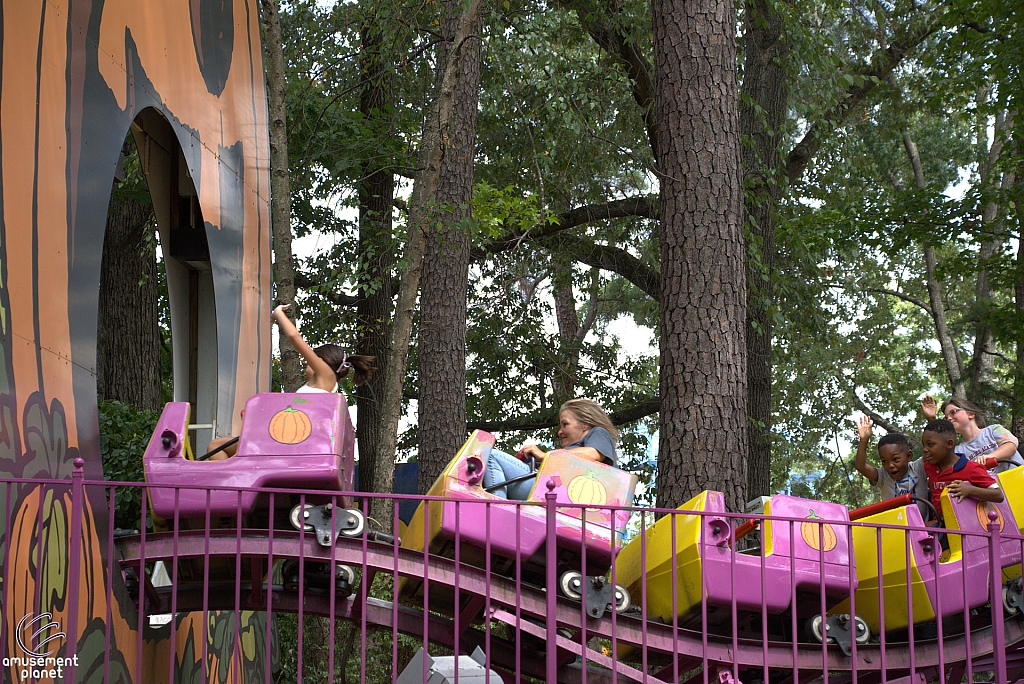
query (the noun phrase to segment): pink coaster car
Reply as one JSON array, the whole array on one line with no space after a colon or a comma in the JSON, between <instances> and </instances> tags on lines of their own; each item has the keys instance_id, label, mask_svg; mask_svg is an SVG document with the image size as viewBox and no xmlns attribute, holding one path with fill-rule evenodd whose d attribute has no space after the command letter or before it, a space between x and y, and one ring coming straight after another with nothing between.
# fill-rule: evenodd
<instances>
[{"instance_id":1,"label":"pink coaster car","mask_svg":"<svg viewBox=\"0 0 1024 684\"><path fill-rule=\"evenodd\" d=\"M600 618L609 604L622 611L629 607L628 592L605 581L604 577L619 550L630 511L611 507L631 507L637 483L636 475L609 466L589 461L564 450L554 450L543 460L530 496L525 502L512 502L483 489L484 467L495 440L491 434L476 430L427 493L446 500L429 502L429 507L421 503L403 535L402 547L453 557L455 544L459 544L461 561L484 567L486 551L492 554L492 572L514 574L516 561L521 562L523 580L543 586L548 544L554 543L557 548L559 587L565 595L586 601L589 615ZM548 539L546 500L549 482L555 497L555 539ZM403 600L417 600L423 585L404 579L399 591Z\"/></svg>"},{"instance_id":2,"label":"pink coaster car","mask_svg":"<svg viewBox=\"0 0 1024 684\"><path fill-rule=\"evenodd\" d=\"M253 513L259 494L253 491L239 491L244 488L273 487L336 491L352 491L354 467L354 430L344 395L323 393L263 393L251 397L246 404L245 416L236 456L222 461L198 461L192 459L187 432L190 405L184 401L166 404L144 456L145 472L153 514L161 518L173 519L176 508L179 519L205 517L208 508L212 517ZM351 506L347 496L342 505Z\"/></svg>"}]
</instances>

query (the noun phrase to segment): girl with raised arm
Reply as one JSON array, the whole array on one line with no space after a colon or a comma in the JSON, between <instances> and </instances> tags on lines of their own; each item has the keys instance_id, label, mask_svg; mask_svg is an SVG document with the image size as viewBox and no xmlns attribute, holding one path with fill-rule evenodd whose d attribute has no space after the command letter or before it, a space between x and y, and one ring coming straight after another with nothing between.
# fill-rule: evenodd
<instances>
[{"instance_id":1,"label":"girl with raised arm","mask_svg":"<svg viewBox=\"0 0 1024 684\"><path fill-rule=\"evenodd\" d=\"M994 473L1001 472L1024 464L1024 460L1017 451L1019 444L1018 439L1008 430L1000 424L986 425L984 412L973 403L959 397L951 397L942 403L941 409L944 417L953 424L955 430L962 438L961 443L956 445L955 452L981 464ZM937 401L927 394L921 401L922 411L927 421L935 420L937 416Z\"/></svg>"},{"instance_id":2,"label":"girl with raised arm","mask_svg":"<svg viewBox=\"0 0 1024 684\"><path fill-rule=\"evenodd\" d=\"M356 386L364 384L371 376L376 369L373 365L374 357L362 355L347 355L343 348L335 344L326 344L313 348L309 346L286 314L290 304L281 304L274 309L272 317L277 323L281 334L305 360L306 364L305 372L306 384L296 390L301 393L320 392L330 393L338 391L340 381L349 374L350 370L354 370L353 381ZM234 455L237 451L237 441L227 446L223 446L235 438L231 436L212 440L209 445L209 451L216 451L209 460L224 460Z\"/></svg>"}]
</instances>

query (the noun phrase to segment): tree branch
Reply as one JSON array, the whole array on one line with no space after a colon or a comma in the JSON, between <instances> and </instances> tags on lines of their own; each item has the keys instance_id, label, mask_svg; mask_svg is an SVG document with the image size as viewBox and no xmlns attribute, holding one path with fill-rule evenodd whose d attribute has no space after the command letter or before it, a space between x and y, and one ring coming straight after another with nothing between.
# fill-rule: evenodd
<instances>
[{"instance_id":1,"label":"tree branch","mask_svg":"<svg viewBox=\"0 0 1024 684\"><path fill-rule=\"evenodd\" d=\"M295 286L305 289L324 288L316 290L316 294L323 297L337 306L351 307L357 305L362 300L361 296L332 291L326 288L324 283L318 283L312 280L307 274L296 271L294 280Z\"/></svg>"},{"instance_id":2,"label":"tree branch","mask_svg":"<svg viewBox=\"0 0 1024 684\"><path fill-rule=\"evenodd\" d=\"M857 394L855 390L849 389L850 393L853 398L856 408L866 415L871 418L872 422L886 430L887 433L899 433L904 434L907 438L912 450L917 449L920 445L919 441L913 434L905 433L896 426L880 415L869 408Z\"/></svg>"},{"instance_id":3,"label":"tree branch","mask_svg":"<svg viewBox=\"0 0 1024 684\"><path fill-rule=\"evenodd\" d=\"M591 272L591 280L590 295L584 320L580 324L575 336L575 341L579 343L583 342L595 322L600 300L600 290L597 286L598 282L599 270L594 267Z\"/></svg>"},{"instance_id":4,"label":"tree branch","mask_svg":"<svg viewBox=\"0 0 1024 684\"><path fill-rule=\"evenodd\" d=\"M954 396L965 397L964 371L959 352L950 332L944 309L942 284L937 277L938 262L934 245L925 244L923 250L926 267L926 285L929 296L930 311ZM920 190L926 188L926 183L919 151L909 131L905 127L902 131L903 144L914 171L915 187Z\"/></svg>"},{"instance_id":5,"label":"tree branch","mask_svg":"<svg viewBox=\"0 0 1024 684\"><path fill-rule=\"evenodd\" d=\"M866 291L895 297L916 305L930 315L932 314L931 305L920 299L898 291L881 288L865 288Z\"/></svg>"},{"instance_id":6,"label":"tree branch","mask_svg":"<svg viewBox=\"0 0 1024 684\"><path fill-rule=\"evenodd\" d=\"M515 247L525 241L549 237L574 227L596 221L633 216L651 219L658 219L659 206L657 194L623 199L600 204L586 205L558 214L554 223L547 223L532 227L526 231L512 233L485 243L479 248L472 251L472 259L479 260L484 258L489 254L496 254Z\"/></svg>"},{"instance_id":7,"label":"tree branch","mask_svg":"<svg viewBox=\"0 0 1024 684\"><path fill-rule=\"evenodd\" d=\"M811 160L831 133L846 121L852 112L877 85L876 81L885 80L910 52L941 27L950 12L935 12L919 26L909 29L886 47L874 52L869 64L856 71L854 83L846 90L846 96L839 103L824 111L810 127L800 141L786 156L786 170L790 183L796 183Z\"/></svg>"},{"instance_id":8,"label":"tree branch","mask_svg":"<svg viewBox=\"0 0 1024 684\"><path fill-rule=\"evenodd\" d=\"M654 399L645 400L633 406L608 414L614 425L627 424L641 419L660 411L660 398L652 398Z\"/></svg>"},{"instance_id":9,"label":"tree branch","mask_svg":"<svg viewBox=\"0 0 1024 684\"><path fill-rule=\"evenodd\" d=\"M497 432L519 430L536 430L557 427L559 423L557 411L553 410L539 414L507 420L495 421L467 421L467 431L478 430ZM631 423L658 412L660 408L660 397L641 401L635 405L610 413L609 417L614 425L619 425Z\"/></svg>"},{"instance_id":10,"label":"tree branch","mask_svg":"<svg viewBox=\"0 0 1024 684\"><path fill-rule=\"evenodd\" d=\"M600 19L596 12L571 0L562 3L565 8L576 10L581 26L589 33L596 43L622 66L631 82L633 96L640 109L651 148L655 159L658 159L658 144L655 113L655 91L653 79L653 69L637 46L610 23ZM609 6L604 9L614 12Z\"/></svg>"},{"instance_id":11,"label":"tree branch","mask_svg":"<svg viewBox=\"0 0 1024 684\"><path fill-rule=\"evenodd\" d=\"M621 248L593 243L587 239L565 234L550 241L550 245L570 252L577 261L598 268L616 273L627 280L656 301L660 300L661 275L659 271L647 265Z\"/></svg>"}]
</instances>

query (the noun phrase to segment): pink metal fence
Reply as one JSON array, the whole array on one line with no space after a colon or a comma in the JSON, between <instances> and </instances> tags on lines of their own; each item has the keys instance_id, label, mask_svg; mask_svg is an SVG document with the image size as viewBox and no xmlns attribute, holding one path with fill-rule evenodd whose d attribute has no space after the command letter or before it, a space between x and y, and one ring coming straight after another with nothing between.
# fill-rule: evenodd
<instances>
[{"instance_id":1,"label":"pink metal fence","mask_svg":"<svg viewBox=\"0 0 1024 684\"><path fill-rule=\"evenodd\" d=\"M396 682L408 664L410 647L421 646L434 656L483 650L485 668L505 681L592 682L905 682L1018 681L1024 677L1024 620L1017 611L1023 540L1007 507L992 512L985 528L954 530L791 515L752 515L713 510L616 509L622 522L631 513L635 548L621 553L623 535L611 534L607 553L596 554L586 542L597 536L586 510L603 507L557 504L550 490L544 503L507 502L497 505L514 508L516 525L495 527L495 503L449 502L452 528L434 549L401 547L399 539L374 534L372 519L354 534L341 494L279 489L231 490L237 498L257 493L257 512L214 518L207 507L185 509L180 490L165 531L146 530L146 495L142 496L137 532L114 533L115 495L146 485L84 481L79 460L72 481L5 480L4 540L12 540L12 500L31 488L71 494L68 595L87 585L81 560L88 499L107 563L91 590L105 592L107 626L121 596L129 595L134 616L134 644L118 643L135 682L150 681L148 658L180 640L178 617L154 632L150 616L223 611L234 615L234 641L239 642L240 611L266 611L263 653L246 654L271 664L277 617L298 615L294 642L296 681L302 681L310 647L303 625L307 616L328 617L326 681ZM540 555L497 555L492 540L521 549L522 517L526 506L543 507L547 541ZM339 536L324 546L314 530L288 524L295 506L315 505ZM374 496L393 501L391 527L398 530L398 500L414 498L424 503L422 537L430 538L445 502L435 497ZM77 600L68 602L61 653L76 654L81 627ZM357 647L347 673L339 672L340 625L355 626ZM875 538L874 567L859 567L852 539ZM614 609L622 595L602 589L603 583L615 588L628 573L635 586L630 607ZM6 664L19 655L6 618L0 636L0 653ZM98 681L110 681L111 636L108 628L104 663L90 666ZM751 518L760 526L745 551L736 531ZM180 656L168 657L164 681L182 681ZM881 626L865 636L856 617L875 614ZM158 560L168 571L170 586L155 584L151 575ZM639 559L639 568L594 560L616 555ZM195 660L210 659L205 619ZM4 572L25 549L4 544ZM943 534L960 556L943 562L940 552ZM887 574L887 582L866 590L864 577ZM48 611L47 596L32 596L38 613ZM374 661L391 665L367 667L373 649L388 651ZM190 681L215 681L205 666ZM598 618L587 609L612 596ZM2 588L5 614L12 602L7 581ZM368 520L371 498L362 496L358 505ZM5 680L18 681L16 667L5 667ZM283 681L266 666L263 682ZM63 681L83 680L72 665ZM567 533L567 519L579 519L579 529ZM428 663L423 660L420 681L428 681ZM813 637L815 615L824 643ZM50 514L40 507L37 530ZM915 613L939 615L938 619L915 619ZM648 568L653 557L671 559Z\"/></svg>"}]
</instances>

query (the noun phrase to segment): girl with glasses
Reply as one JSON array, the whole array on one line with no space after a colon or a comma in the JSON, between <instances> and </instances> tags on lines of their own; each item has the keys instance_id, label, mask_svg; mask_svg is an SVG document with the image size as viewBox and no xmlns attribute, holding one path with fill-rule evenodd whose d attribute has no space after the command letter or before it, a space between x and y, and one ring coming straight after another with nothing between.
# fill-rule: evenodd
<instances>
[{"instance_id":1,"label":"girl with glasses","mask_svg":"<svg viewBox=\"0 0 1024 684\"><path fill-rule=\"evenodd\" d=\"M962 437L962 441L954 449L955 453L962 455L983 465L993 473L1001 472L1024 464L1024 460L1018 452L1019 440L1008 430L1000 424L987 425L984 412L976 405L962 398L952 397L943 402L941 408L943 416L952 423L957 433ZM937 416L937 401L927 394L922 400L922 411L927 421L933 421Z\"/></svg>"}]
</instances>

